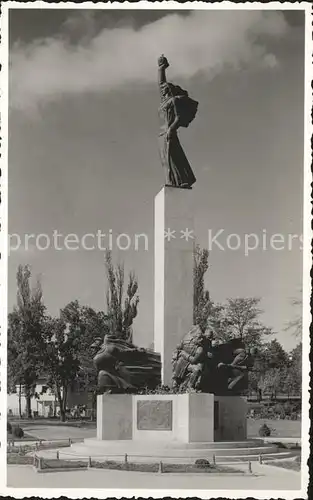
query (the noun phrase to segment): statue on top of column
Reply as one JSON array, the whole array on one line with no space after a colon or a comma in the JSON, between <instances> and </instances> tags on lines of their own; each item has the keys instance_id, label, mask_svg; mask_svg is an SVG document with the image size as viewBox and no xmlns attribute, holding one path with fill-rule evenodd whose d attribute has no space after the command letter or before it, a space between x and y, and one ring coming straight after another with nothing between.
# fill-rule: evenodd
<instances>
[{"instance_id":1,"label":"statue on top of column","mask_svg":"<svg viewBox=\"0 0 313 500\"><path fill-rule=\"evenodd\" d=\"M166 185L181 188L190 188L197 181L184 152L177 135L177 130L181 127L188 127L193 120L197 112L198 106L198 102L190 98L187 91L178 86L166 81L166 69L169 65L167 58L163 54L158 60L158 78L161 102L159 109L159 114L162 121L161 130L159 136L159 148L162 165L165 171L166 181Z\"/></svg>"}]
</instances>

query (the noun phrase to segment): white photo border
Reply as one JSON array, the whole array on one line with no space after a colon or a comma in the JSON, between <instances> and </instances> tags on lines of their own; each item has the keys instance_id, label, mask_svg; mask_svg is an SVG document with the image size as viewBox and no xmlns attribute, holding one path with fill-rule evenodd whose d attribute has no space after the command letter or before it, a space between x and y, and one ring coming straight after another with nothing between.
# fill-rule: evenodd
<instances>
[{"instance_id":1,"label":"white photo border","mask_svg":"<svg viewBox=\"0 0 313 500\"><path fill-rule=\"evenodd\" d=\"M1 258L0 262L1 348L1 387L0 450L0 469L5 472L1 475L1 494L19 498L34 496L48 498L63 496L70 498L149 497L159 498L163 496L180 497L215 498L219 497L230 498L243 498L248 496L261 499L266 498L281 498L290 499L306 497L309 479L307 463L309 456L309 394L310 386L309 382L310 364L309 360L310 344L309 330L311 322L310 302L311 290L310 272L312 267L311 246L312 235L311 222L311 190L310 185L312 181L311 167L312 157L311 145L312 127L311 119L312 101L311 83L312 79L312 5L308 2L295 2L243 3L223 2L219 3L193 2L180 3L171 1L165 3L142 1L136 3L130 2L94 3L90 2L74 3L70 2L48 3L42 1L26 2L16 2L8 1L2 3L0 23L1 31L1 52L0 59L2 66L0 78L1 104L1 172L0 185L2 201L0 207L0 244ZM6 405L7 367L6 354L7 332L7 274L8 252L8 70L8 14L11 9L39 9L80 9L136 10L140 9L167 10L175 9L186 10L303 10L305 14L305 76L304 175L303 228L303 369L302 396L302 479L301 490L286 491L246 490L161 490L93 489L57 489L32 488L26 489L7 488L6 483Z\"/></svg>"}]
</instances>

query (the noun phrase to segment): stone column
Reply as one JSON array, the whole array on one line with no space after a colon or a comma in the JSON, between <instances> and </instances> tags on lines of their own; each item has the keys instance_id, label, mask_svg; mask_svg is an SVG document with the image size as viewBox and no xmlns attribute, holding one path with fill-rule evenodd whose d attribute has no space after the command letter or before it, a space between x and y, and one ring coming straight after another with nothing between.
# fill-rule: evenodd
<instances>
[{"instance_id":1,"label":"stone column","mask_svg":"<svg viewBox=\"0 0 313 500\"><path fill-rule=\"evenodd\" d=\"M188 189L183 189L165 186L155 197L155 243L154 266L155 295L154 300L154 349L161 354L162 368L162 384L171 385L172 375L172 366L171 361L173 352L180 341L193 325L193 259L194 229L192 203L192 191Z\"/></svg>"}]
</instances>

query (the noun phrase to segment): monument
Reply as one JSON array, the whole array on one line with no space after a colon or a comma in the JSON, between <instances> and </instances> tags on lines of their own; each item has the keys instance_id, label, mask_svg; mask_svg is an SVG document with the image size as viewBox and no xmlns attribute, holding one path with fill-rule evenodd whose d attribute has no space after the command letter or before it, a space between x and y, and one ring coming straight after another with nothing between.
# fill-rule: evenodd
<instances>
[{"instance_id":1,"label":"monument","mask_svg":"<svg viewBox=\"0 0 313 500\"><path fill-rule=\"evenodd\" d=\"M199 105L182 88L166 81L166 69L170 65L163 54L158 61L159 83L161 102L159 110L163 123L159 137L160 157L165 173L165 185L155 197L154 308L154 351L139 348L113 335L106 337L94 359L99 374L98 383L100 392L97 398L97 438L84 440L90 455L107 456L128 454L144 460L159 458L176 461L190 455L194 458L204 458L211 454L236 454L233 449L241 449L240 454L252 455L254 447L263 445L260 440L246 441L246 426L247 403L241 394L247 387L247 375L253 364L254 352L248 349L240 339L234 339L228 343L218 344L214 338L214 330L193 325L193 237L194 227L192 201L192 187L196 179L180 143L177 133L180 127L187 127L195 117ZM78 451L82 445L74 444ZM275 451L272 445L267 451Z\"/></svg>"},{"instance_id":2,"label":"monument","mask_svg":"<svg viewBox=\"0 0 313 500\"><path fill-rule=\"evenodd\" d=\"M246 404L240 395L245 386L247 371L251 365L251 355L240 340L217 346L212 346L212 333L202 332L198 325L193 325L193 262L194 228L191 190L196 178L180 143L177 132L180 127L188 127L195 117L199 103L190 98L187 91L167 81L166 70L169 64L164 54L158 60L159 86L161 102L159 110L162 123L159 139L160 157L165 173L165 185L155 198L154 337L154 352L137 348L112 337L106 339L95 359L95 363L99 371L99 386L103 394L98 396L97 407L97 439L105 441L129 441L133 444L150 441L159 449L161 443L183 444L197 442L213 442L219 440L244 440L246 436ZM165 394L157 387L161 384L171 389Z\"/></svg>"}]
</instances>

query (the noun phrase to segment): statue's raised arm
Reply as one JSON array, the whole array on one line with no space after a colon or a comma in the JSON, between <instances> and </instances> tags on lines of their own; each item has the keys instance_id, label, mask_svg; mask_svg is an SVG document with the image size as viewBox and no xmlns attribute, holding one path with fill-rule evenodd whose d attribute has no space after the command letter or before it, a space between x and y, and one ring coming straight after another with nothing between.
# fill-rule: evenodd
<instances>
[{"instance_id":1,"label":"statue's raised arm","mask_svg":"<svg viewBox=\"0 0 313 500\"><path fill-rule=\"evenodd\" d=\"M158 62L158 80L160 91L161 94L161 86L165 83L167 83L166 76L166 70L169 66L169 64L167 59L163 54L159 57Z\"/></svg>"}]
</instances>

